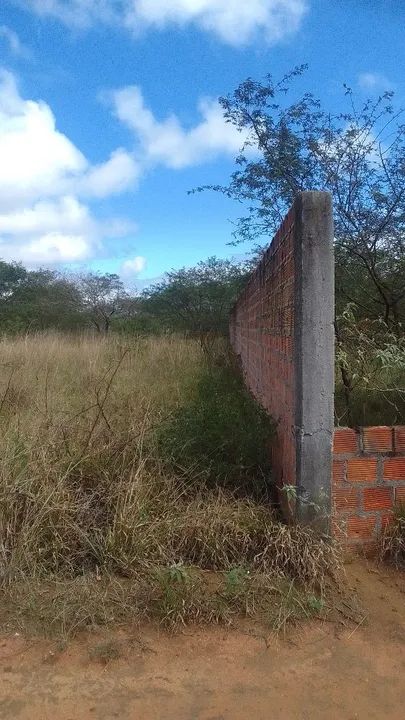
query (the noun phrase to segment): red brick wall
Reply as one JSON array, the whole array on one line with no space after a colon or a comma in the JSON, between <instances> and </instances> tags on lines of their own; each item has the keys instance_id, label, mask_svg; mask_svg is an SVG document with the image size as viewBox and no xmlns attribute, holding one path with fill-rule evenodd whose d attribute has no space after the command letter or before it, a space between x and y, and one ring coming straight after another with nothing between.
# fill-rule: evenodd
<instances>
[{"instance_id":1,"label":"red brick wall","mask_svg":"<svg viewBox=\"0 0 405 720\"><path fill-rule=\"evenodd\" d=\"M299 521L315 523L323 517L322 531L329 531L332 506L332 526L336 535L353 545L372 544L391 515L394 503L405 502L405 427L337 428L333 433L333 268L333 225L329 223L332 210L325 193L304 193L287 215L235 305L230 318L231 342L240 359L247 385L261 404L277 422L277 435L272 444L272 461L273 479L277 487L296 485L298 490L297 517ZM280 493L284 511L288 511L285 493ZM318 272L309 277L318 262ZM306 513L310 507L320 509Z\"/></svg>"},{"instance_id":2,"label":"red brick wall","mask_svg":"<svg viewBox=\"0 0 405 720\"><path fill-rule=\"evenodd\" d=\"M231 317L230 329L232 345L239 356L244 370L247 385L262 405L278 423L277 430L277 440L272 447L273 474L278 487L283 484L295 484L296 471L295 412L295 371L293 355L294 347L294 225L295 212L290 210L234 308Z\"/></svg>"},{"instance_id":3,"label":"red brick wall","mask_svg":"<svg viewBox=\"0 0 405 720\"><path fill-rule=\"evenodd\" d=\"M384 526L391 518L393 505L399 502L405 502L405 426L388 427L381 426L361 428L356 430L346 428L335 429L333 455L333 478L332 491L335 531L338 536L352 546L374 543Z\"/></svg>"}]
</instances>

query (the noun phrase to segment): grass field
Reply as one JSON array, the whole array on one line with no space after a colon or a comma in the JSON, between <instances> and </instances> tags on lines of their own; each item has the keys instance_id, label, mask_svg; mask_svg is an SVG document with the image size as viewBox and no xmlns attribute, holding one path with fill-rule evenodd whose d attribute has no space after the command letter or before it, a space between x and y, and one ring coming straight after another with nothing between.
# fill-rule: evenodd
<instances>
[{"instance_id":1,"label":"grass field","mask_svg":"<svg viewBox=\"0 0 405 720\"><path fill-rule=\"evenodd\" d=\"M197 342L173 337L129 339L57 336L52 334L1 340L0 419L0 580L1 584L0 619L3 626L50 634L71 634L87 626L151 617L172 625L189 621L225 621L237 613L259 615L279 630L290 619L318 613L327 608L327 588L340 572L339 554L334 546L315 537L310 530L284 526L275 517L269 505L245 493L250 475L266 486L268 469L263 462L268 422L247 395L229 363L226 348L219 348L214 361L208 362Z\"/></svg>"}]
</instances>

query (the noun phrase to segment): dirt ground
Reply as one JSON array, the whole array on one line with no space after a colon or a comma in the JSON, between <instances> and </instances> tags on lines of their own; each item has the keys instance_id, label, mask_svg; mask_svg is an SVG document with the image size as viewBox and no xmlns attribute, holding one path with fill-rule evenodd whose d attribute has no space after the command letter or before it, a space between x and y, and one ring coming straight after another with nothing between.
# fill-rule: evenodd
<instances>
[{"instance_id":1,"label":"dirt ground","mask_svg":"<svg viewBox=\"0 0 405 720\"><path fill-rule=\"evenodd\" d=\"M199 629L189 628L173 637L152 627L120 630L112 635L92 634L71 642L64 649L52 643L15 636L0 638L0 718L6 720L107 720L114 718L130 720L402 720L405 716L405 575L369 563L357 561L347 567L349 582L361 598L366 617L361 624L312 623L290 632L286 638L266 637L265 631L257 626L241 626L237 630L220 628ZM121 656L103 664L93 651L104 642Z\"/></svg>"}]
</instances>

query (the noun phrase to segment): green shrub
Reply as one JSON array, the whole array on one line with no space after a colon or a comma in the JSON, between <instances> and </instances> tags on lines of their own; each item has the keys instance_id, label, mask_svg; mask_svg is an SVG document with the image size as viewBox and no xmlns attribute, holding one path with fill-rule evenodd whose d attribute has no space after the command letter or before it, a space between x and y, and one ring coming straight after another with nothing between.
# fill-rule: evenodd
<instances>
[{"instance_id":1,"label":"green shrub","mask_svg":"<svg viewBox=\"0 0 405 720\"><path fill-rule=\"evenodd\" d=\"M405 335L400 325L396 334L382 321L356 317L352 304L349 304L336 319L337 336L336 353L336 369L335 408L336 424L354 427L361 425L393 425L401 422L405 414Z\"/></svg>"},{"instance_id":2,"label":"green shrub","mask_svg":"<svg viewBox=\"0 0 405 720\"><path fill-rule=\"evenodd\" d=\"M262 494L268 493L270 485L269 444L274 431L274 423L245 388L240 373L229 358L223 358L202 367L200 376L195 385L195 391L188 403L182 406L160 427L157 436L160 453L176 468L212 487L220 485L243 491Z\"/></svg>"}]
</instances>

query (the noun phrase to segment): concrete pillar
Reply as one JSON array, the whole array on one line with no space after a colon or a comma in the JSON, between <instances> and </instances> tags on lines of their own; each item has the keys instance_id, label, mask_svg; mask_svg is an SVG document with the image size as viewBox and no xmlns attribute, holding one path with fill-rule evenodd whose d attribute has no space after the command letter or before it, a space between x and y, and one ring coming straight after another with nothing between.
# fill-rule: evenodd
<instances>
[{"instance_id":1,"label":"concrete pillar","mask_svg":"<svg viewBox=\"0 0 405 720\"><path fill-rule=\"evenodd\" d=\"M328 532L331 507L332 446L334 421L333 412L334 380L334 267L332 199L329 193L312 191L300 194L294 202L294 255L295 261L294 334L296 445L297 518L299 522L313 525L323 532Z\"/></svg>"}]
</instances>

